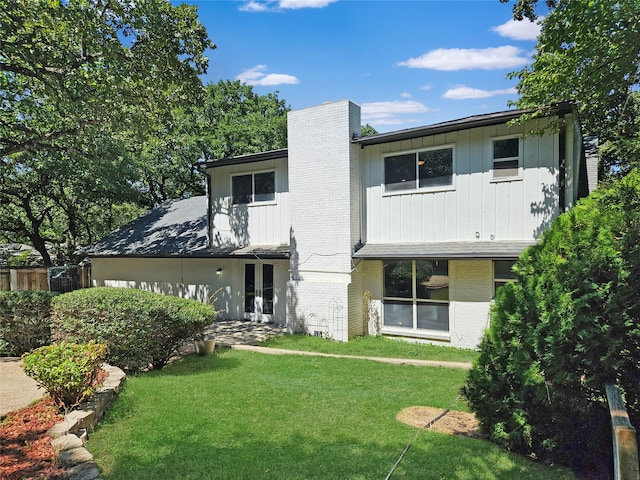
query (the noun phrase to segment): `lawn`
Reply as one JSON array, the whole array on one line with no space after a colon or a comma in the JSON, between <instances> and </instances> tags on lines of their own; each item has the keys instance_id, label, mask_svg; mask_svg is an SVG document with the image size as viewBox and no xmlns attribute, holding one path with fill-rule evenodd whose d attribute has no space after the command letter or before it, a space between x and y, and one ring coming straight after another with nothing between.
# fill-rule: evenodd
<instances>
[{"instance_id":1,"label":"lawn","mask_svg":"<svg viewBox=\"0 0 640 480\"><path fill-rule=\"evenodd\" d=\"M155 479L278 479L334 479L339 480L384 479L417 430L396 420L395 415L406 406L419 405L466 410L457 393L467 373L462 370L384 364L365 360L281 355L276 356L244 351L225 350L209 357L188 356L158 372L151 372L129 378L120 396L87 444L106 480ZM454 437L425 430L417 437L391 479L572 479L568 470L546 467L507 453L484 441Z\"/></svg>"},{"instance_id":2,"label":"lawn","mask_svg":"<svg viewBox=\"0 0 640 480\"><path fill-rule=\"evenodd\" d=\"M374 357L397 358L421 360L432 360L458 362L473 362L478 356L478 352L471 349L460 349L429 344L411 343L401 340L397 340L381 336L365 336L357 337L347 342L338 342L308 335L285 335L274 337L260 344L261 346L304 351Z\"/></svg>"}]
</instances>

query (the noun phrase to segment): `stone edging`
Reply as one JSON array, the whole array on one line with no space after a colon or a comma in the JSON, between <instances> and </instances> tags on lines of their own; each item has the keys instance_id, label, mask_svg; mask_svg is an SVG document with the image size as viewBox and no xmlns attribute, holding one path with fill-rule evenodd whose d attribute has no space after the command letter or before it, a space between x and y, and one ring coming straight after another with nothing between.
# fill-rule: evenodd
<instances>
[{"instance_id":1,"label":"stone edging","mask_svg":"<svg viewBox=\"0 0 640 480\"><path fill-rule=\"evenodd\" d=\"M65 470L67 480L100 480L100 474L92 455L84 446L87 439L87 432L94 429L118 394L126 377L125 373L118 367L104 365L103 368L108 375L102 386L94 394L76 410L72 411L66 415L64 420L52 427L47 433L54 438L51 443L58 462Z\"/></svg>"}]
</instances>

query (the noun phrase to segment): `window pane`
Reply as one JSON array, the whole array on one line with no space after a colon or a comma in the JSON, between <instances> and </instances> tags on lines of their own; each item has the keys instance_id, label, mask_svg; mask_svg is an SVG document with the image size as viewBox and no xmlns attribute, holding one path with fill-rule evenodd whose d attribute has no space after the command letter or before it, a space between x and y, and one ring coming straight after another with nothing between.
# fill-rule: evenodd
<instances>
[{"instance_id":1,"label":"window pane","mask_svg":"<svg viewBox=\"0 0 640 480\"><path fill-rule=\"evenodd\" d=\"M232 176L232 200L233 204L244 204L251 203L252 199L252 175L243 175L239 176Z\"/></svg>"},{"instance_id":2,"label":"window pane","mask_svg":"<svg viewBox=\"0 0 640 480\"><path fill-rule=\"evenodd\" d=\"M449 305L439 305L418 303L417 310L418 319L417 320L417 329L423 329L445 331L449 331Z\"/></svg>"},{"instance_id":3,"label":"window pane","mask_svg":"<svg viewBox=\"0 0 640 480\"><path fill-rule=\"evenodd\" d=\"M503 261L494 261L494 278L497 280L516 280L517 278L516 274L512 271L515 261L507 260L506 261L502 260Z\"/></svg>"},{"instance_id":4,"label":"window pane","mask_svg":"<svg viewBox=\"0 0 640 480\"><path fill-rule=\"evenodd\" d=\"M255 174L254 178L255 184L255 196L254 201L258 202L265 201L271 201L275 200L275 172L267 172L265 173L261 173Z\"/></svg>"},{"instance_id":5,"label":"window pane","mask_svg":"<svg viewBox=\"0 0 640 480\"><path fill-rule=\"evenodd\" d=\"M495 159L519 157L519 138L509 138L511 139L493 140L493 158Z\"/></svg>"},{"instance_id":6,"label":"window pane","mask_svg":"<svg viewBox=\"0 0 640 480\"><path fill-rule=\"evenodd\" d=\"M416 189L416 154L410 154L388 157L385 158L385 191L393 191L409 189Z\"/></svg>"},{"instance_id":7,"label":"window pane","mask_svg":"<svg viewBox=\"0 0 640 480\"><path fill-rule=\"evenodd\" d=\"M273 273L273 265L269 264L263 264L263 277L262 281L263 289L263 314L273 314L274 298Z\"/></svg>"},{"instance_id":8,"label":"window pane","mask_svg":"<svg viewBox=\"0 0 640 480\"><path fill-rule=\"evenodd\" d=\"M427 299L449 301L449 288L448 261L444 260L423 261L416 261L416 295L418 299Z\"/></svg>"},{"instance_id":9,"label":"window pane","mask_svg":"<svg viewBox=\"0 0 640 480\"><path fill-rule=\"evenodd\" d=\"M428 187L452 185L453 171L453 148L446 148L448 149L432 150L418 153L419 183L419 187Z\"/></svg>"},{"instance_id":10,"label":"window pane","mask_svg":"<svg viewBox=\"0 0 640 480\"><path fill-rule=\"evenodd\" d=\"M245 264L245 307L244 311L247 313L255 313L255 264Z\"/></svg>"},{"instance_id":11,"label":"window pane","mask_svg":"<svg viewBox=\"0 0 640 480\"><path fill-rule=\"evenodd\" d=\"M413 307L411 302L395 301L385 300L383 307L383 317L384 315L383 324L386 326L413 328Z\"/></svg>"},{"instance_id":12,"label":"window pane","mask_svg":"<svg viewBox=\"0 0 640 480\"><path fill-rule=\"evenodd\" d=\"M384 264L384 297L412 298L412 261L404 261L402 262L389 262Z\"/></svg>"}]
</instances>

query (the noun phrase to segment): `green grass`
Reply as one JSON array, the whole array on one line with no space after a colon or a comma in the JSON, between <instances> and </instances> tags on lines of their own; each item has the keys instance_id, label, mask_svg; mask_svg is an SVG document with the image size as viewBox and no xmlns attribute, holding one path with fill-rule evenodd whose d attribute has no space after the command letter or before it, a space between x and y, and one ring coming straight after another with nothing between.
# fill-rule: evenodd
<instances>
[{"instance_id":1,"label":"green grass","mask_svg":"<svg viewBox=\"0 0 640 480\"><path fill-rule=\"evenodd\" d=\"M367 336L357 337L347 342L338 342L308 335L285 335L272 338L260 344L266 347L337 354L376 357L447 361L456 362L473 362L478 356L478 352L470 349L459 349L450 347L425 344L411 343L401 340L397 340L379 336Z\"/></svg>"},{"instance_id":2,"label":"green grass","mask_svg":"<svg viewBox=\"0 0 640 480\"><path fill-rule=\"evenodd\" d=\"M425 405L443 408L466 409L457 393L467 373L463 370L396 365L353 359L262 354L244 351L225 350L215 355L206 357L188 356L162 370L128 378L123 391L87 444L106 480L155 479L188 479L345 480L384 479L417 430L396 420L396 414L403 408L414 405ZM545 467L503 451L491 444L477 439L464 439L424 430L414 443L391 479L569 479L574 477L567 470Z\"/></svg>"}]
</instances>

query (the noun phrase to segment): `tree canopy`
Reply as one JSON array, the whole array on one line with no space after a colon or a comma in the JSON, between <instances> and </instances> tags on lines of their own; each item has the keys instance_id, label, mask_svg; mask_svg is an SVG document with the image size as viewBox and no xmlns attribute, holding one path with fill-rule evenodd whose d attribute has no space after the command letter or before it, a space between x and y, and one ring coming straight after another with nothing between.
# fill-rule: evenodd
<instances>
[{"instance_id":1,"label":"tree canopy","mask_svg":"<svg viewBox=\"0 0 640 480\"><path fill-rule=\"evenodd\" d=\"M538 109L538 113L544 113L544 107L563 101L575 102L585 134L599 136L601 149L601 174L628 173L631 166L639 164L640 145L638 116L640 100L637 92L640 85L640 0L566 0L562 1L546 0L550 12L541 22L541 33L537 42L533 64L510 75L519 81L517 89L521 97L516 103L520 109ZM513 5L514 19L537 19L535 10L538 0L516 0ZM510 0L499 0L505 4Z\"/></svg>"},{"instance_id":2,"label":"tree canopy","mask_svg":"<svg viewBox=\"0 0 640 480\"><path fill-rule=\"evenodd\" d=\"M186 5L174 6L167 0L70 0L66 2L43 0L23 1L0 0L0 181L0 241L31 243L49 266L54 252L62 262L69 259L77 247L91 242L139 215L145 210L169 199L204 193L204 179L193 166L200 159L240 154L286 146L286 114L288 107L274 94L260 96L238 82L222 82L203 87L199 75L207 71L206 49L215 48L197 17L196 7Z\"/></svg>"}]
</instances>

